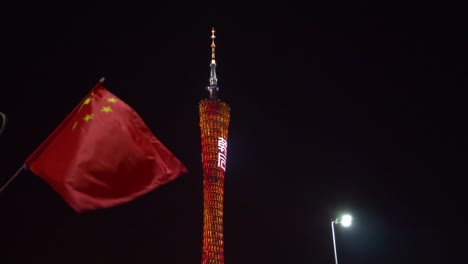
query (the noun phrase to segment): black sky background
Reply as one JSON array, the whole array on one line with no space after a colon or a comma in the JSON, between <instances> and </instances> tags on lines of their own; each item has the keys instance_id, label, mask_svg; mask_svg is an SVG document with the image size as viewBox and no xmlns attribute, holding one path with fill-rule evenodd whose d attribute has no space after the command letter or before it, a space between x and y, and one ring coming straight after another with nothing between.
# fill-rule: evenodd
<instances>
[{"instance_id":1,"label":"black sky background","mask_svg":"<svg viewBox=\"0 0 468 264\"><path fill-rule=\"evenodd\" d=\"M465 189L467 133L466 124L467 49L465 13L463 7L447 2L408 3L372 1L324 1L305 3L204 3L160 2L151 4L86 2L68 3L18 2L1 5L1 77L0 110L9 116L8 128L0 138L0 181L5 181L87 93L101 77L107 77L104 86L134 108L157 136L189 168L189 173L139 199L121 206L78 215L43 181L29 172L22 173L0 196L0 263L200 263L202 236L202 182L198 102L207 96L210 52L210 28L216 26L220 98L231 106L227 173L225 181L225 263L334 263L330 221L344 212L352 212L355 222L350 229L336 228L339 263L446 263L463 259L466 240L462 232L466 206Z\"/></svg>"}]
</instances>

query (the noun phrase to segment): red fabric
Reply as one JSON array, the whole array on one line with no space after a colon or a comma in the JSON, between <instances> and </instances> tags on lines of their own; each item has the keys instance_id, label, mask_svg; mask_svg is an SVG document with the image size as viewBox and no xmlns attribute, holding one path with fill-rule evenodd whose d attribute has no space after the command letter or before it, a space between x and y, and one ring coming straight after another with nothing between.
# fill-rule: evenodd
<instances>
[{"instance_id":1,"label":"red fabric","mask_svg":"<svg viewBox=\"0 0 468 264\"><path fill-rule=\"evenodd\" d=\"M153 134L134 110L98 83L82 101L25 162L29 169L44 180L61 195L70 206L79 213L90 210L114 206L134 199L174 179L187 171L185 167Z\"/></svg>"}]
</instances>

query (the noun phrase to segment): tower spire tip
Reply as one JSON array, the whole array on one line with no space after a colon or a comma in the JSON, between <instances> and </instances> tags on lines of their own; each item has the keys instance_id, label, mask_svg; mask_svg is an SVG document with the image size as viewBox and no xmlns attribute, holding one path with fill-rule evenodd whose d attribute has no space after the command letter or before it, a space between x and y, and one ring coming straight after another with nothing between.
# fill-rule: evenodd
<instances>
[{"instance_id":1,"label":"tower spire tip","mask_svg":"<svg viewBox=\"0 0 468 264\"><path fill-rule=\"evenodd\" d=\"M210 98L216 99L216 93L219 89L217 86L216 65L216 61L215 50L216 46L215 41L216 36L215 35L215 31L214 27L212 27L211 32L211 59L210 68L211 68L209 81L210 85L209 85L208 89L210 93Z\"/></svg>"}]
</instances>

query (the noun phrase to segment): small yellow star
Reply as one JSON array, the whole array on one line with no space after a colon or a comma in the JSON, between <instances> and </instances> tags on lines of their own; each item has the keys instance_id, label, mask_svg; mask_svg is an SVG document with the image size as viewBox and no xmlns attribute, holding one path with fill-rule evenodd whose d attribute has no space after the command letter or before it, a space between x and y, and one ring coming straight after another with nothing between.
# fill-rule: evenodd
<instances>
[{"instance_id":1,"label":"small yellow star","mask_svg":"<svg viewBox=\"0 0 468 264\"><path fill-rule=\"evenodd\" d=\"M109 106L103 106L101 110L103 112L107 113L112 112L112 108Z\"/></svg>"},{"instance_id":2,"label":"small yellow star","mask_svg":"<svg viewBox=\"0 0 468 264\"><path fill-rule=\"evenodd\" d=\"M109 98L108 97L107 102L113 103L116 103L117 101L117 99L113 97Z\"/></svg>"},{"instance_id":3,"label":"small yellow star","mask_svg":"<svg viewBox=\"0 0 468 264\"><path fill-rule=\"evenodd\" d=\"M92 98L90 97L86 98L85 100L80 107L78 111L79 113L80 111L83 107L85 105L89 104L91 102Z\"/></svg>"},{"instance_id":4,"label":"small yellow star","mask_svg":"<svg viewBox=\"0 0 468 264\"><path fill-rule=\"evenodd\" d=\"M87 122L92 119L93 119L93 114L89 114L87 115L82 119Z\"/></svg>"},{"instance_id":5,"label":"small yellow star","mask_svg":"<svg viewBox=\"0 0 468 264\"><path fill-rule=\"evenodd\" d=\"M78 121L74 122L73 127L72 125L72 130L73 130L77 127Z\"/></svg>"}]
</instances>

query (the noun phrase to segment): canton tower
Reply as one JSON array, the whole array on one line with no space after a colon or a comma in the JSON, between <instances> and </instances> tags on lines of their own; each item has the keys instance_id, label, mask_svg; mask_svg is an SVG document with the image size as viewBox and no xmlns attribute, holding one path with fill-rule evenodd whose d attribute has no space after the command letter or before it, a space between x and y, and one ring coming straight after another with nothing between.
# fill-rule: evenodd
<instances>
[{"instance_id":1,"label":"canton tower","mask_svg":"<svg viewBox=\"0 0 468 264\"><path fill-rule=\"evenodd\" d=\"M204 203L203 237L202 258L202 264L224 264L223 221L224 176L226 168L228 131L230 116L230 109L228 105L217 98L217 93L219 89L217 85L215 47L215 31L213 27L211 31L211 56L209 85L207 88L209 93L209 97L200 101L199 105L203 171Z\"/></svg>"}]
</instances>

